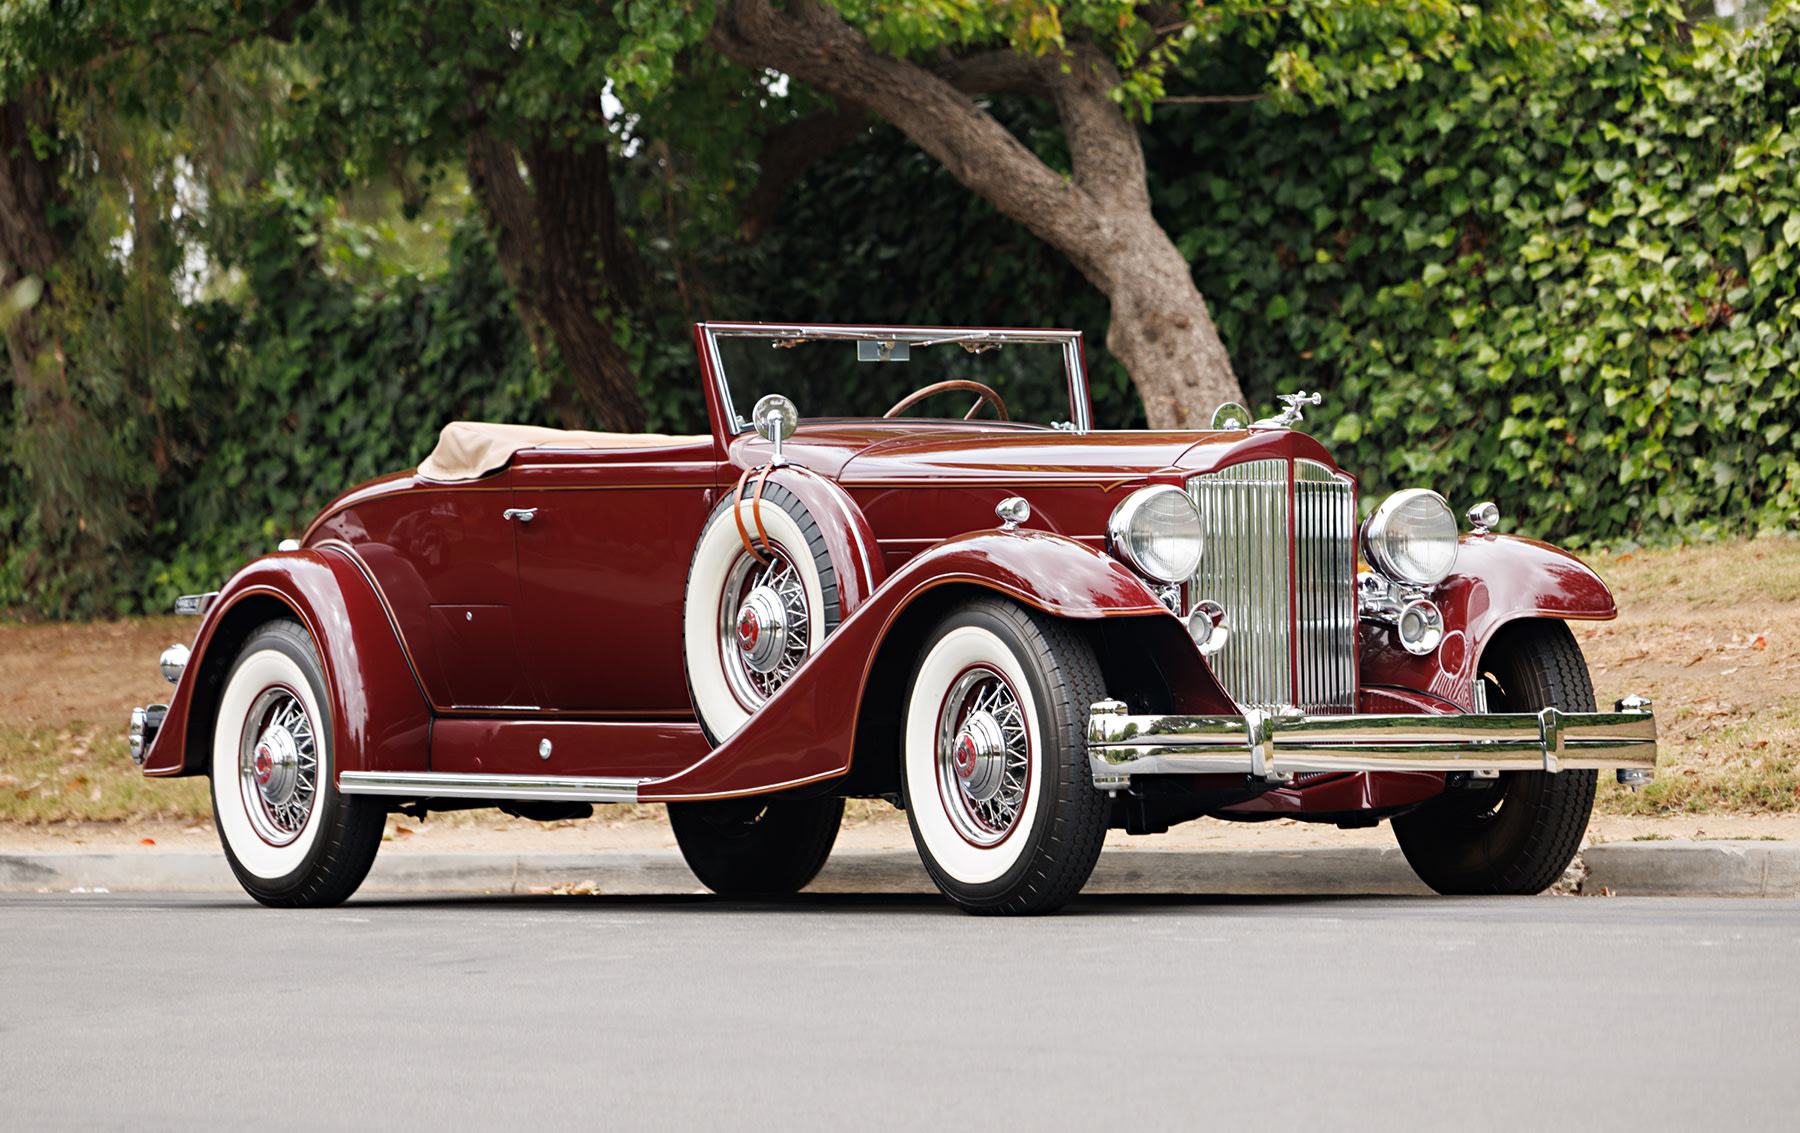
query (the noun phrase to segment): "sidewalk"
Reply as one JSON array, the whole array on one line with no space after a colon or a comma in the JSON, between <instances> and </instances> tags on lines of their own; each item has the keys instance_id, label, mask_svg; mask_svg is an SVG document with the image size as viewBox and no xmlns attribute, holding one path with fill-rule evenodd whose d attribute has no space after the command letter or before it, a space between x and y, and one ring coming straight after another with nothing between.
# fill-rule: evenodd
<instances>
[{"instance_id":1,"label":"sidewalk","mask_svg":"<svg viewBox=\"0 0 1800 1133\"><path fill-rule=\"evenodd\" d=\"M690 894L703 891L676 851L666 823L650 820L544 826L509 820L483 825L391 821L388 837L361 894L516 894L570 892L617 894ZM1114 833L1085 892L1104 894L1246 895L1427 895L1385 827L1350 832L1286 822L1248 826L1200 821L1148 839ZM1699 820L1598 819L1582 852L1579 891L1583 895L1800 897L1800 840L1750 840L1790 836L1793 820L1711 818ZM108 829L16 828L0 831L0 892L138 891L241 894L208 825L148 824ZM919 861L903 817L888 815L847 827L812 892L931 893L935 890ZM1737 840L1708 840L1707 831Z\"/></svg>"}]
</instances>

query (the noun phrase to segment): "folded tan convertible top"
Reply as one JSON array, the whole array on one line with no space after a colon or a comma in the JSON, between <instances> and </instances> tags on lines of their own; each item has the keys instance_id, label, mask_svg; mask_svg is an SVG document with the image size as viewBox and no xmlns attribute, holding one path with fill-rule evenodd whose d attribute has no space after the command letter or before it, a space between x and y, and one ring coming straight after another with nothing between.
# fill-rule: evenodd
<instances>
[{"instance_id":1,"label":"folded tan convertible top","mask_svg":"<svg viewBox=\"0 0 1800 1133\"><path fill-rule=\"evenodd\" d=\"M592 432L525 425L459 421L446 424L433 451L419 466L418 474L434 481L453 482L472 480L502 468L515 453L523 449L542 447L608 450L678 446L708 441L710 437Z\"/></svg>"}]
</instances>

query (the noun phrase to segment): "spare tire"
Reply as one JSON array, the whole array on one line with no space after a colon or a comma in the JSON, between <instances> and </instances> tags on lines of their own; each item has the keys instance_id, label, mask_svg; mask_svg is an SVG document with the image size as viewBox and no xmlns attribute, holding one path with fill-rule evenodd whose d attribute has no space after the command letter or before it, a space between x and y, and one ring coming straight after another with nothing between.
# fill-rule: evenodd
<instances>
[{"instance_id":1,"label":"spare tire","mask_svg":"<svg viewBox=\"0 0 1800 1133\"><path fill-rule=\"evenodd\" d=\"M821 645L842 619L837 576L818 523L794 492L775 484L763 483L760 506L752 500L756 482L743 483L736 498L723 500L708 518L690 564L683 604L684 664L690 694L699 723L715 747L735 733ZM744 532L749 534L755 552L745 545Z\"/></svg>"}]
</instances>

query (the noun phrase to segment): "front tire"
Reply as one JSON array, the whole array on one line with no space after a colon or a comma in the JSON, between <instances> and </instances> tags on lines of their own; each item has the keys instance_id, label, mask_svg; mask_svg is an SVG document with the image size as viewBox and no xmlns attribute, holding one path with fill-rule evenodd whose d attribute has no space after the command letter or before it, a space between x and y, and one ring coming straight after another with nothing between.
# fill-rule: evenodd
<instances>
[{"instance_id":1,"label":"front tire","mask_svg":"<svg viewBox=\"0 0 1800 1133\"><path fill-rule=\"evenodd\" d=\"M670 825L687 864L703 884L721 896L786 896L800 891L819 873L829 855L841 824L844 805L842 796L810 799L765 801L754 798L668 804Z\"/></svg>"},{"instance_id":2,"label":"front tire","mask_svg":"<svg viewBox=\"0 0 1800 1133\"><path fill-rule=\"evenodd\" d=\"M1598 773L1592 769L1555 772L1509 772L1487 785L1449 791L1420 808L1392 820L1396 839L1417 875L1438 893L1528 895L1542 892L1561 877L1579 848L1591 817ZM1547 706L1578 713L1595 711L1593 691L1583 655L1566 625L1559 621L1526 621L1508 626L1484 652L1478 679L1486 680L1490 712L1535 712Z\"/></svg>"},{"instance_id":3,"label":"front tire","mask_svg":"<svg viewBox=\"0 0 1800 1133\"><path fill-rule=\"evenodd\" d=\"M310 634L296 622L276 619L261 626L244 644L226 679L215 720L211 774L215 821L228 862L241 885L257 902L274 907L326 907L343 903L363 881L379 848L386 810L374 800L344 796L336 790L332 724L325 674Z\"/></svg>"},{"instance_id":4,"label":"front tire","mask_svg":"<svg viewBox=\"0 0 1800 1133\"><path fill-rule=\"evenodd\" d=\"M1090 704L1105 697L1099 667L1090 645L1070 627L1005 600L979 598L955 610L929 637L907 694L902 732L902 782L909 822L923 863L942 893L961 908L972 913L1027 914L1053 912L1077 894L1093 870L1105 837L1108 801L1093 785L1085 751Z\"/></svg>"}]
</instances>

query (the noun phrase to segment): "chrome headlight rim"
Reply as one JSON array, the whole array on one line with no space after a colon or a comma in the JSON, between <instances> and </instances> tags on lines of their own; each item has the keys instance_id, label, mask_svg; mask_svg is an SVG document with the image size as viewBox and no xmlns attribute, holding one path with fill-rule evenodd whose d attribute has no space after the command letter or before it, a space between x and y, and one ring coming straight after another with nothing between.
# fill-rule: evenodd
<instances>
[{"instance_id":1,"label":"chrome headlight rim","mask_svg":"<svg viewBox=\"0 0 1800 1133\"><path fill-rule=\"evenodd\" d=\"M1412 488L1399 490L1387 497L1371 516L1364 528L1362 543L1368 560L1382 575L1397 582L1418 587L1435 586L1455 571L1459 535L1454 512L1443 496L1430 489ZM1441 544L1444 550L1442 569L1433 571L1430 565L1408 560L1392 543L1399 535L1396 526L1410 507L1420 503L1436 505L1434 510L1440 512L1445 529Z\"/></svg>"},{"instance_id":2,"label":"chrome headlight rim","mask_svg":"<svg viewBox=\"0 0 1800 1133\"><path fill-rule=\"evenodd\" d=\"M1203 538L1198 509L1186 491L1174 485L1160 484L1138 489L1118 505L1109 518L1107 528L1108 549L1117 558L1145 577L1167 584L1177 584L1189 581L1198 569L1203 547ZM1160 563L1145 544L1152 538L1166 539L1171 534L1188 539L1190 546L1176 557ZM1149 532L1145 525L1152 521L1151 506L1163 506L1165 501L1177 510L1177 523L1188 530L1177 532Z\"/></svg>"}]
</instances>

